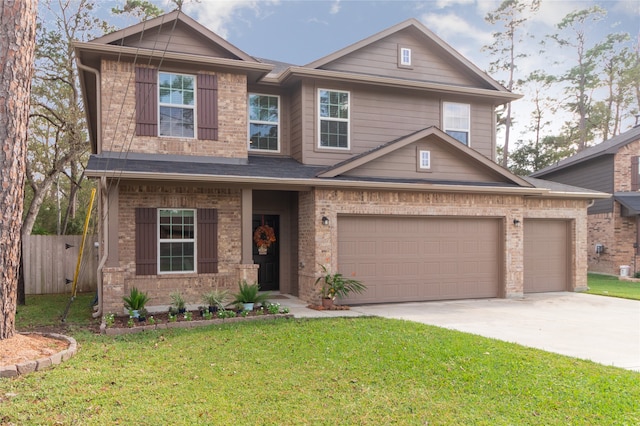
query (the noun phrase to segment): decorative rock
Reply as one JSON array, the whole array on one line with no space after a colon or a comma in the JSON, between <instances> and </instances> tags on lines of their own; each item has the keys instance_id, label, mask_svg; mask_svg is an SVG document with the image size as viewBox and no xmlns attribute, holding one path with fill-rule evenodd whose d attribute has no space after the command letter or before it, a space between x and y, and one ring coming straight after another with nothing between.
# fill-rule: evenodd
<instances>
[{"instance_id":1,"label":"decorative rock","mask_svg":"<svg viewBox=\"0 0 640 426\"><path fill-rule=\"evenodd\" d=\"M10 365L6 366L0 366L0 377L2 378L6 378L15 377L19 374L18 373L16 365Z\"/></svg>"},{"instance_id":2,"label":"decorative rock","mask_svg":"<svg viewBox=\"0 0 640 426\"><path fill-rule=\"evenodd\" d=\"M16 365L17 373L21 375L27 374L36 371L37 366L37 362L35 361L29 361Z\"/></svg>"}]
</instances>

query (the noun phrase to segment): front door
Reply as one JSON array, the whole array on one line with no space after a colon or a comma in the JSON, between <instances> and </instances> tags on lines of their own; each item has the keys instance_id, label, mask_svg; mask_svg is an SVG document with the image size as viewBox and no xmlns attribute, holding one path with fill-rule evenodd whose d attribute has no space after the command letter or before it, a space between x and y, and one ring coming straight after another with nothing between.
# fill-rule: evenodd
<instances>
[{"instance_id":1,"label":"front door","mask_svg":"<svg viewBox=\"0 0 640 426\"><path fill-rule=\"evenodd\" d=\"M253 259L254 263L259 265L258 274L258 282L262 291L275 291L279 290L279 215L253 215L252 228L254 234L259 227L265 225L272 228L276 240L264 251L260 252L254 238L253 251Z\"/></svg>"}]
</instances>

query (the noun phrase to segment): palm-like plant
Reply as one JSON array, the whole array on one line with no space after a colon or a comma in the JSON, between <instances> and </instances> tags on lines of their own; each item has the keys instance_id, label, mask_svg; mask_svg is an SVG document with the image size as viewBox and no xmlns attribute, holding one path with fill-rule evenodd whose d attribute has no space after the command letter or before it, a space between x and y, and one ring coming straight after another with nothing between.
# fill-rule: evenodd
<instances>
[{"instance_id":1,"label":"palm-like plant","mask_svg":"<svg viewBox=\"0 0 640 426\"><path fill-rule=\"evenodd\" d=\"M244 280L239 283L239 292L234 294L233 304L256 303L263 303L267 301L270 296L270 292L259 293L259 283L249 284Z\"/></svg>"},{"instance_id":2,"label":"palm-like plant","mask_svg":"<svg viewBox=\"0 0 640 426\"><path fill-rule=\"evenodd\" d=\"M320 265L323 272L323 276L318 277L316 281L316 285L323 280L322 293L322 298L328 299L343 298L348 296L350 292L361 294L367 287L358 280L345 278L341 273L330 273L324 265Z\"/></svg>"},{"instance_id":3,"label":"palm-like plant","mask_svg":"<svg viewBox=\"0 0 640 426\"><path fill-rule=\"evenodd\" d=\"M123 299L125 308L132 311L138 311L143 309L149 299L148 295L146 293L139 291L136 287L132 287L129 296L124 296Z\"/></svg>"},{"instance_id":4,"label":"palm-like plant","mask_svg":"<svg viewBox=\"0 0 640 426\"><path fill-rule=\"evenodd\" d=\"M203 295L202 301L210 307L215 307L219 309L224 309L225 302L229 295L229 290L221 290L215 289Z\"/></svg>"},{"instance_id":5,"label":"palm-like plant","mask_svg":"<svg viewBox=\"0 0 640 426\"><path fill-rule=\"evenodd\" d=\"M184 298L180 292L177 291L175 292L170 293L170 297L172 301L172 305L181 313L185 311L186 307L186 303Z\"/></svg>"}]
</instances>

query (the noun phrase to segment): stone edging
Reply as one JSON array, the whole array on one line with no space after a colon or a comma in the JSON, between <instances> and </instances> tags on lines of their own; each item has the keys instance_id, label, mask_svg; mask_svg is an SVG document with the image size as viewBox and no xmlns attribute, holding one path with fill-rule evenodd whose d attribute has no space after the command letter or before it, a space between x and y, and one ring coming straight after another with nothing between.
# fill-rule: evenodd
<instances>
[{"instance_id":1,"label":"stone edging","mask_svg":"<svg viewBox=\"0 0 640 426\"><path fill-rule=\"evenodd\" d=\"M69 344L68 348L50 356L35 360L31 360L20 363L14 365L0 366L0 378L9 377L15 377L19 375L23 375L37 371L42 371L69 359L77 353L77 343L75 339L71 337L54 333L18 333L24 335L37 334L46 337L53 338L58 340L67 341Z\"/></svg>"},{"instance_id":2,"label":"stone edging","mask_svg":"<svg viewBox=\"0 0 640 426\"><path fill-rule=\"evenodd\" d=\"M100 329L102 334L111 335L118 335L138 333L145 331L162 330L172 328L193 328L206 326L216 324L221 324L238 322L262 320L280 318L290 319L294 317L293 314L264 314L264 315L244 317L219 318L208 320L202 320L182 321L154 324L155 325L136 326L128 328L107 328L104 322L101 324Z\"/></svg>"}]
</instances>

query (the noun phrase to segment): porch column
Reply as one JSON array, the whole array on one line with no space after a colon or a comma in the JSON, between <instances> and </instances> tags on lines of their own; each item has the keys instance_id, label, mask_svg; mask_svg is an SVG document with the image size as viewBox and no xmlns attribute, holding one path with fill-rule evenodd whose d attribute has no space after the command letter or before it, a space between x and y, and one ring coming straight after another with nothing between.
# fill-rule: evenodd
<instances>
[{"instance_id":1,"label":"porch column","mask_svg":"<svg viewBox=\"0 0 640 426\"><path fill-rule=\"evenodd\" d=\"M242 189L241 208L241 264L253 264L253 256L252 225L252 216L253 212L252 201L252 189Z\"/></svg>"}]
</instances>

